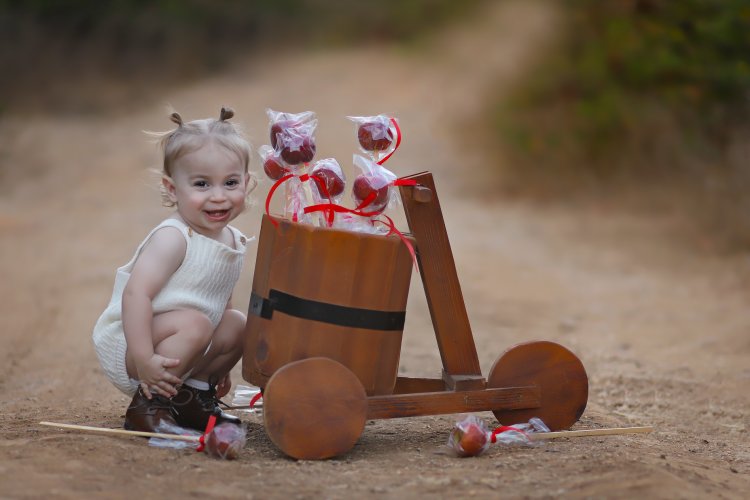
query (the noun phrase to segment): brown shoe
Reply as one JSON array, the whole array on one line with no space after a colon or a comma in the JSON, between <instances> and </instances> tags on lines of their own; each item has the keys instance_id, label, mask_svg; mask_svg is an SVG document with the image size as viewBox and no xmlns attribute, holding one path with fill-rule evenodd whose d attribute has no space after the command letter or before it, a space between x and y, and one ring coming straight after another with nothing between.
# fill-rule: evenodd
<instances>
[{"instance_id":1,"label":"brown shoe","mask_svg":"<svg viewBox=\"0 0 750 500\"><path fill-rule=\"evenodd\" d=\"M178 426L172 415L172 406L169 399L159 395L154 395L149 401L139 388L132 400L126 412L125 417L124 428L130 430L148 432L168 432L169 426Z\"/></svg>"},{"instance_id":2,"label":"brown shoe","mask_svg":"<svg viewBox=\"0 0 750 500\"><path fill-rule=\"evenodd\" d=\"M178 424L184 427L189 427L200 431L204 431L212 414L217 417L216 424L224 423L241 424L241 420L237 417L223 412L219 406L221 402L216 395L215 387L211 386L208 390L201 390L186 385L182 385L175 396L171 399L173 414L175 419Z\"/></svg>"}]
</instances>

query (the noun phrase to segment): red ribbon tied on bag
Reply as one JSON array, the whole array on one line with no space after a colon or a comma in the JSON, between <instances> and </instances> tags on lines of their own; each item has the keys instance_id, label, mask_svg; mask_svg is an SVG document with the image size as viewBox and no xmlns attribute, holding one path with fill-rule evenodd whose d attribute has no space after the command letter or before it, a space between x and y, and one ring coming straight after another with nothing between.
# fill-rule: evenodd
<instances>
[{"instance_id":1,"label":"red ribbon tied on bag","mask_svg":"<svg viewBox=\"0 0 750 500\"><path fill-rule=\"evenodd\" d=\"M358 216L371 218L378 216L383 216L386 220L374 219L371 221L385 225L389 230L386 236L393 234L397 235L407 247L411 256L416 269L419 269L415 248L402 232L397 229L392 219L381 212L365 212L362 209L367 207L374 199L372 192L358 207L352 209L333 203L324 203L311 206L304 209L305 214L321 211L332 213L346 213ZM391 186L416 186L417 182L412 179L399 179L394 180Z\"/></svg>"},{"instance_id":2,"label":"red ribbon tied on bag","mask_svg":"<svg viewBox=\"0 0 750 500\"><path fill-rule=\"evenodd\" d=\"M511 426L500 426L493 430L490 436L491 443L496 443L497 439L497 435L505 432L512 431L517 432L521 434L527 438L529 437L527 433L521 430Z\"/></svg>"},{"instance_id":3,"label":"red ribbon tied on bag","mask_svg":"<svg viewBox=\"0 0 750 500\"><path fill-rule=\"evenodd\" d=\"M317 183L323 195L323 197L329 199L329 204L333 204L324 179L318 175L305 173L300 175L292 174L291 173L282 177L275 182L270 189L266 199L265 206L266 214L270 216L270 204L276 190L284 183L295 177L299 178L301 182L306 182L312 179ZM334 212L326 213L326 221L329 227L333 225ZM292 218L293 222L297 222L297 211L295 208ZM270 219L274 226L278 227L278 223L272 218ZM303 212L308 213L306 209Z\"/></svg>"},{"instance_id":4,"label":"red ribbon tied on bag","mask_svg":"<svg viewBox=\"0 0 750 500\"><path fill-rule=\"evenodd\" d=\"M262 398L262 392L258 392L258 393L254 395L251 399L249 403L249 408L252 409L253 409L255 404Z\"/></svg>"},{"instance_id":5,"label":"red ribbon tied on bag","mask_svg":"<svg viewBox=\"0 0 750 500\"><path fill-rule=\"evenodd\" d=\"M390 118L390 120L393 125L396 132L396 142L395 146L392 151L383 158L376 162L379 165L381 165L387 161L393 154L397 150L400 145L402 136L400 128L395 118Z\"/></svg>"},{"instance_id":6,"label":"red ribbon tied on bag","mask_svg":"<svg viewBox=\"0 0 750 500\"><path fill-rule=\"evenodd\" d=\"M199 437L199 445L196 449L197 452L202 452L205 448L205 440L208 435L214 429L216 422L216 416L212 414L209 418L208 422L203 434Z\"/></svg>"}]
</instances>

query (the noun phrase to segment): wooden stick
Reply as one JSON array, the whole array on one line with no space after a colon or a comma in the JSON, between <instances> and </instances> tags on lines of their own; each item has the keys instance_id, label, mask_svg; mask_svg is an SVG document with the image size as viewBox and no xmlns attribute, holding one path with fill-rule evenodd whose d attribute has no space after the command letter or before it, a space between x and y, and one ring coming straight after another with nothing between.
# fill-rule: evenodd
<instances>
[{"instance_id":1,"label":"wooden stick","mask_svg":"<svg viewBox=\"0 0 750 500\"><path fill-rule=\"evenodd\" d=\"M653 426L644 426L640 427L614 428L593 429L569 431L533 433L528 436L533 441L552 439L558 438L575 437L595 436L616 435L644 433L648 433L653 430Z\"/></svg>"},{"instance_id":2,"label":"wooden stick","mask_svg":"<svg viewBox=\"0 0 750 500\"><path fill-rule=\"evenodd\" d=\"M80 425L49 422L43 421L38 424L47 426L56 427L73 430L112 434L135 436L160 438L167 439L185 441L198 442L200 438L199 436L191 436L172 434L147 432L143 431L133 431L122 429L114 429Z\"/></svg>"}]
</instances>

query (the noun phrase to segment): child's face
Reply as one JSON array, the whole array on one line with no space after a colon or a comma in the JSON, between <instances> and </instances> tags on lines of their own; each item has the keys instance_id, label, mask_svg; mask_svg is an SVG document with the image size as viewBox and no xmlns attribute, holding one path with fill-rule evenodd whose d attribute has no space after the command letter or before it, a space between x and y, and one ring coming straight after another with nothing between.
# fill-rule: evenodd
<instances>
[{"instance_id":1,"label":"child's face","mask_svg":"<svg viewBox=\"0 0 750 500\"><path fill-rule=\"evenodd\" d=\"M163 182L171 200L177 204L177 210L187 224L203 235L213 238L218 238L225 226L242 212L245 206L246 191L249 178L239 157L233 152L213 143L208 144L178 159L173 165L172 177L164 177Z\"/></svg>"}]
</instances>

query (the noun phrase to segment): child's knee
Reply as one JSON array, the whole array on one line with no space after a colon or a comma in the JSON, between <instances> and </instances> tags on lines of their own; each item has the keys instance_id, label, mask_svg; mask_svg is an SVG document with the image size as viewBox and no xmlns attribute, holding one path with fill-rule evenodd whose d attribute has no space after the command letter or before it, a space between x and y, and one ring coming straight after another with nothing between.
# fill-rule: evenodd
<instances>
[{"instance_id":1,"label":"child's knee","mask_svg":"<svg viewBox=\"0 0 750 500\"><path fill-rule=\"evenodd\" d=\"M242 346L243 336L246 324L246 316L240 311L233 309L229 309L225 311L220 324L218 330L222 330L223 336L229 343L235 346Z\"/></svg>"},{"instance_id":2,"label":"child's knee","mask_svg":"<svg viewBox=\"0 0 750 500\"><path fill-rule=\"evenodd\" d=\"M209 318L202 312L194 310L185 310L180 316L180 323L177 328L181 333L184 340L192 343L198 348L208 345L211 340L213 332L213 326Z\"/></svg>"},{"instance_id":3,"label":"child's knee","mask_svg":"<svg viewBox=\"0 0 750 500\"><path fill-rule=\"evenodd\" d=\"M246 323L246 317L243 313L238 310L233 309L229 309L224 312L222 319L222 323L226 323L227 328L233 332L243 333Z\"/></svg>"}]
</instances>

